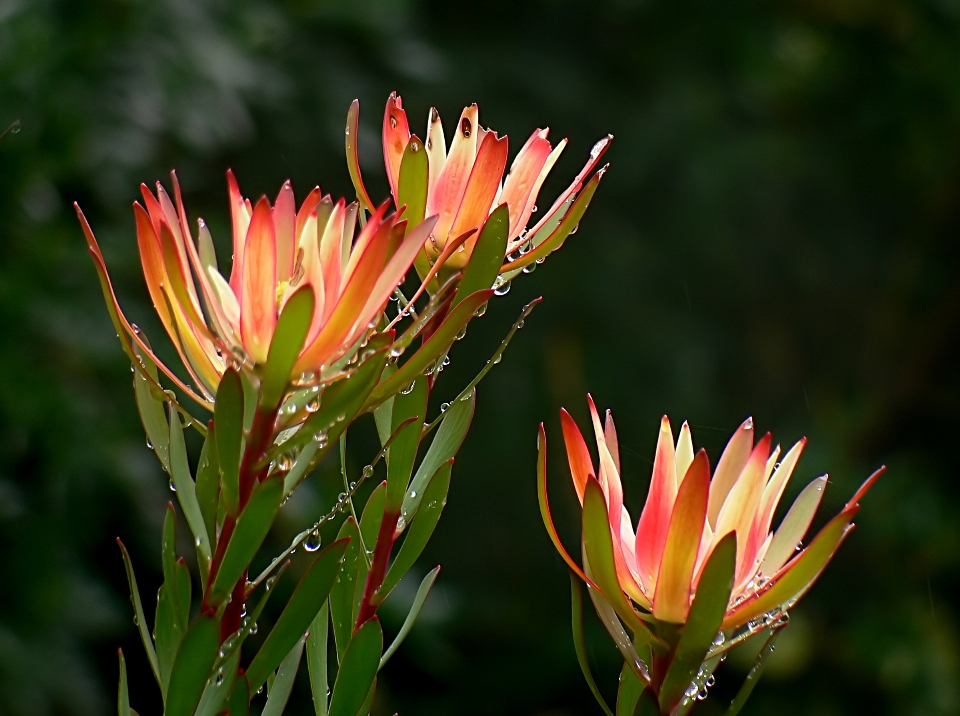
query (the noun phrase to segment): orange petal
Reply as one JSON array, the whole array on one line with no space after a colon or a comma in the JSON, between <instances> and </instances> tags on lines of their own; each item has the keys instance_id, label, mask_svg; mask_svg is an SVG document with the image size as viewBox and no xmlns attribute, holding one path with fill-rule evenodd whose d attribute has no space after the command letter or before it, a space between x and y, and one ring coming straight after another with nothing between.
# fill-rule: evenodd
<instances>
[{"instance_id":1,"label":"orange petal","mask_svg":"<svg viewBox=\"0 0 960 716\"><path fill-rule=\"evenodd\" d=\"M246 352L257 363L265 362L277 320L276 240L274 225L269 202L264 196L258 202L254 210L246 238L244 251L242 285L240 295L240 309L241 335Z\"/></svg>"},{"instance_id":2,"label":"orange petal","mask_svg":"<svg viewBox=\"0 0 960 716\"><path fill-rule=\"evenodd\" d=\"M322 193L319 187L315 187L307 196L302 203L300 208L297 213L295 234L298 241L304 228L306 222L314 212L322 198Z\"/></svg>"},{"instance_id":3,"label":"orange petal","mask_svg":"<svg viewBox=\"0 0 960 716\"><path fill-rule=\"evenodd\" d=\"M656 584L658 572L677 489L674 442L669 419L664 415L661 423L652 478L646 501L639 521L636 536L636 553L638 568L646 590L653 590Z\"/></svg>"},{"instance_id":4,"label":"orange petal","mask_svg":"<svg viewBox=\"0 0 960 716\"><path fill-rule=\"evenodd\" d=\"M475 104L464 109L451 144L450 151L428 199L426 216L439 215L435 233L436 239L441 248L449 233L464 194L477 151L478 108Z\"/></svg>"},{"instance_id":5,"label":"orange petal","mask_svg":"<svg viewBox=\"0 0 960 716\"><path fill-rule=\"evenodd\" d=\"M605 414L604 435L607 446L618 472L620 471L620 462L618 440L615 426L611 411L608 409Z\"/></svg>"},{"instance_id":6,"label":"orange petal","mask_svg":"<svg viewBox=\"0 0 960 716\"><path fill-rule=\"evenodd\" d=\"M435 108L431 108L428 118L428 123L425 146L427 151L428 163L428 195L433 189L446 160L446 147L441 120L439 114Z\"/></svg>"},{"instance_id":7,"label":"orange petal","mask_svg":"<svg viewBox=\"0 0 960 716\"><path fill-rule=\"evenodd\" d=\"M494 132L489 132L480 145L462 200L452 227L452 232L454 236L481 225L488 215L499 190L508 154L508 137L498 138ZM476 239L471 239L468 243L467 249L468 253Z\"/></svg>"},{"instance_id":8,"label":"orange petal","mask_svg":"<svg viewBox=\"0 0 960 716\"><path fill-rule=\"evenodd\" d=\"M388 99L385 110L382 133L382 142L385 162L392 195L397 201L400 168L404 150L410 138L410 133L408 121L406 114L402 107L402 100L394 91Z\"/></svg>"},{"instance_id":9,"label":"orange petal","mask_svg":"<svg viewBox=\"0 0 960 716\"><path fill-rule=\"evenodd\" d=\"M737 532L737 583L742 575L742 570L748 566L746 559L748 536L757 513L765 484L765 469L771 446L771 437L768 433L756 446L751 453L747 462L728 495L718 514L715 532L720 537L731 531Z\"/></svg>"},{"instance_id":10,"label":"orange petal","mask_svg":"<svg viewBox=\"0 0 960 716\"><path fill-rule=\"evenodd\" d=\"M710 481L710 470L706 452L702 449L692 462L681 483L673 509L659 571L653 605L654 614L659 620L675 623L682 623L686 621L691 598L693 572L705 523Z\"/></svg>"},{"instance_id":11,"label":"orange petal","mask_svg":"<svg viewBox=\"0 0 960 716\"><path fill-rule=\"evenodd\" d=\"M145 279L152 302L163 325L178 351L181 347L173 327L173 321L163 296L163 286L166 279L161 246L159 237L155 231L153 223L141 205L135 202L133 206L135 215L138 246Z\"/></svg>"},{"instance_id":12,"label":"orange petal","mask_svg":"<svg viewBox=\"0 0 960 716\"><path fill-rule=\"evenodd\" d=\"M231 170L227 170L228 195L231 213L233 244L233 261L230 279L230 284L235 295L240 296L243 271L243 263L246 239L251 218L251 213L247 202L240 193L238 185Z\"/></svg>"},{"instance_id":13,"label":"orange petal","mask_svg":"<svg viewBox=\"0 0 960 716\"><path fill-rule=\"evenodd\" d=\"M590 454L584 439L575 421L565 409L561 408L560 414L563 434L570 470L576 493L582 506L587 477L595 474Z\"/></svg>"},{"instance_id":14,"label":"orange petal","mask_svg":"<svg viewBox=\"0 0 960 716\"><path fill-rule=\"evenodd\" d=\"M711 485L710 496L708 508L708 518L712 527L716 527L718 514L727 496L743 469L751 453L753 445L753 423L752 418L748 418L734 433L728 443L717 464Z\"/></svg>"},{"instance_id":15,"label":"orange petal","mask_svg":"<svg viewBox=\"0 0 960 716\"><path fill-rule=\"evenodd\" d=\"M537 130L531 135L514 160L504 184L499 201L509 205L510 221L509 240L519 235L527 223L535 205L541 172L551 152L551 144L546 140L548 130Z\"/></svg>"},{"instance_id":16,"label":"orange petal","mask_svg":"<svg viewBox=\"0 0 960 716\"><path fill-rule=\"evenodd\" d=\"M288 179L283 185L278 195L272 211L276 238L276 267L278 283L289 280L293 273L296 254L296 211L294 194L291 183Z\"/></svg>"}]
</instances>

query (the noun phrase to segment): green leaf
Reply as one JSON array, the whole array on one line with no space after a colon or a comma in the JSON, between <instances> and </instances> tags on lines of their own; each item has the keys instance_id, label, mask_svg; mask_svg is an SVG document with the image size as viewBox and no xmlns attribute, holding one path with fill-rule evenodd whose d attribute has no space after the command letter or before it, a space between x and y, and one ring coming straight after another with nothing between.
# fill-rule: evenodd
<instances>
[{"instance_id":1,"label":"green leaf","mask_svg":"<svg viewBox=\"0 0 960 716\"><path fill-rule=\"evenodd\" d=\"M228 543L222 560L217 572L209 601L213 604L217 604L230 594L234 586L243 575L265 538L279 509L283 490L282 479L277 477L268 479L256 488L248 503L237 519L237 523Z\"/></svg>"},{"instance_id":2,"label":"green leaf","mask_svg":"<svg viewBox=\"0 0 960 716\"><path fill-rule=\"evenodd\" d=\"M357 524L351 515L345 520L338 534L338 540L349 537L350 541L346 549L339 571L339 575L331 590L329 598L331 621L332 621L338 660L342 659L343 653L350 639L354 624L354 607L358 594L362 596L363 587L360 566L363 565L362 577L366 576L365 563L360 557L361 541Z\"/></svg>"},{"instance_id":3,"label":"green leaf","mask_svg":"<svg viewBox=\"0 0 960 716\"><path fill-rule=\"evenodd\" d=\"M498 275L506 253L509 229L509 213L507 204L500 204L487 218L476 241L453 302L454 307L465 298L475 292L491 288Z\"/></svg>"},{"instance_id":4,"label":"green leaf","mask_svg":"<svg viewBox=\"0 0 960 716\"><path fill-rule=\"evenodd\" d=\"M215 619L208 615L201 615L192 623L181 641L171 674L164 712L165 716L192 716L201 698L207 680L211 673L219 648L219 625Z\"/></svg>"},{"instance_id":5,"label":"green leaf","mask_svg":"<svg viewBox=\"0 0 960 716\"><path fill-rule=\"evenodd\" d=\"M244 417L244 395L243 386L239 375L235 369L229 367L223 374L218 389L214 409L214 423L218 462L222 479L222 489L225 506L228 514L236 515L238 507L239 493L239 470L241 458Z\"/></svg>"},{"instance_id":6,"label":"green leaf","mask_svg":"<svg viewBox=\"0 0 960 716\"><path fill-rule=\"evenodd\" d=\"M130 556L122 542L118 537L117 542L121 550L135 613L135 622L138 628L150 664L158 684L162 683L160 676L156 651L148 629L134 571Z\"/></svg>"},{"instance_id":7,"label":"green leaf","mask_svg":"<svg viewBox=\"0 0 960 716\"><path fill-rule=\"evenodd\" d=\"M658 716L661 710L656 696L651 688L647 687L641 693L633 712L633 716Z\"/></svg>"},{"instance_id":8,"label":"green leaf","mask_svg":"<svg viewBox=\"0 0 960 716\"><path fill-rule=\"evenodd\" d=\"M616 716L632 716L642 694L648 683L639 678L629 664L625 663L621 671L616 707Z\"/></svg>"},{"instance_id":9,"label":"green leaf","mask_svg":"<svg viewBox=\"0 0 960 716\"><path fill-rule=\"evenodd\" d=\"M426 414L429 392L428 377L422 376L414 382L413 390L398 394L395 398L391 424L392 432L398 432L391 442L387 454L387 474L386 509L392 511L399 509L410 479L418 450L423 423ZM404 427L400 426L411 418L416 418Z\"/></svg>"},{"instance_id":10,"label":"green leaf","mask_svg":"<svg viewBox=\"0 0 960 716\"><path fill-rule=\"evenodd\" d=\"M373 412L378 433L381 445L385 445L391 434L391 419L395 397L391 397L376 407ZM384 379L395 372L395 366L388 366L384 373Z\"/></svg>"},{"instance_id":11,"label":"green leaf","mask_svg":"<svg viewBox=\"0 0 960 716\"><path fill-rule=\"evenodd\" d=\"M755 661L744 682L730 706L725 713L725 716L736 716L745 704L756 685L767 663L775 648L775 643L783 629L782 627L773 630L757 656Z\"/></svg>"},{"instance_id":12,"label":"green leaf","mask_svg":"<svg viewBox=\"0 0 960 716\"><path fill-rule=\"evenodd\" d=\"M683 696L685 690L694 678L719 631L728 603L733 584L736 559L736 535L732 532L720 540L709 557L697 586L696 594L671 663L667 671L660 694L664 710L673 707Z\"/></svg>"},{"instance_id":13,"label":"green leaf","mask_svg":"<svg viewBox=\"0 0 960 716\"><path fill-rule=\"evenodd\" d=\"M340 562L349 543L347 540L340 540L330 545L319 554L305 573L278 620L246 671L251 689L256 691L309 628L329 595L340 568Z\"/></svg>"},{"instance_id":14,"label":"green leaf","mask_svg":"<svg viewBox=\"0 0 960 716\"><path fill-rule=\"evenodd\" d=\"M408 233L418 225L425 218L425 214L428 190L428 161L423 142L414 134L409 140L402 156L399 175L397 207L406 207L402 217L408 221L406 232Z\"/></svg>"},{"instance_id":15,"label":"green leaf","mask_svg":"<svg viewBox=\"0 0 960 716\"><path fill-rule=\"evenodd\" d=\"M579 578L571 573L571 607L572 630L575 652L582 672L590 690L598 703L607 716L614 716L601 694L591 671L587 654L583 618L583 597ZM624 673L636 680L631 670L625 666ZM621 692L623 684L623 674L621 680ZM619 710L619 697L618 699L618 712Z\"/></svg>"},{"instance_id":16,"label":"green leaf","mask_svg":"<svg viewBox=\"0 0 960 716\"><path fill-rule=\"evenodd\" d=\"M313 318L315 299L313 289L309 284L305 284L289 297L278 319L262 375L260 403L261 410L271 412L278 407L290 382L291 374L302 349Z\"/></svg>"},{"instance_id":17,"label":"green leaf","mask_svg":"<svg viewBox=\"0 0 960 716\"><path fill-rule=\"evenodd\" d=\"M298 454L295 462L292 468L288 471L284 477L284 497L289 496L299 484L306 475L311 466L319 450L319 443L315 440L309 440Z\"/></svg>"},{"instance_id":18,"label":"green leaf","mask_svg":"<svg viewBox=\"0 0 960 716\"><path fill-rule=\"evenodd\" d=\"M325 601L310 627L310 631L306 644L308 669L313 700L317 716L327 716L328 706L328 674L327 663L329 628L329 603Z\"/></svg>"},{"instance_id":19,"label":"green leaf","mask_svg":"<svg viewBox=\"0 0 960 716\"><path fill-rule=\"evenodd\" d=\"M354 100L348 111L345 135L345 147L349 174L361 206L373 214L374 207L364 186L360 172L358 153L358 132L359 100Z\"/></svg>"},{"instance_id":20,"label":"green leaf","mask_svg":"<svg viewBox=\"0 0 960 716\"><path fill-rule=\"evenodd\" d=\"M422 374L448 350L461 330L465 327L474 316L476 312L493 294L492 289L476 292L465 298L452 310L437 330L394 374L379 385L367 398L364 409L372 408L388 398L401 392Z\"/></svg>"},{"instance_id":21,"label":"green leaf","mask_svg":"<svg viewBox=\"0 0 960 716\"><path fill-rule=\"evenodd\" d=\"M179 621L175 595L172 582L166 582L159 588L155 624L155 633L157 657L160 674L161 692L166 694L172 669L185 628Z\"/></svg>"},{"instance_id":22,"label":"green leaf","mask_svg":"<svg viewBox=\"0 0 960 716\"><path fill-rule=\"evenodd\" d=\"M295 678L301 661L306 635L303 635L294 645L280 663L275 679L270 689L268 698L260 716L281 716L288 701L293 688Z\"/></svg>"},{"instance_id":23,"label":"green leaf","mask_svg":"<svg viewBox=\"0 0 960 716\"><path fill-rule=\"evenodd\" d=\"M375 488L368 498L363 511L360 522L360 533L362 537L363 545L366 549L372 551L376 543L383 517L386 495L386 483L384 482Z\"/></svg>"},{"instance_id":24,"label":"green leaf","mask_svg":"<svg viewBox=\"0 0 960 716\"><path fill-rule=\"evenodd\" d=\"M394 640L380 659L379 668L381 670L403 642L412 629L440 571L440 565L426 574L419 587L417 593L400 630Z\"/></svg>"},{"instance_id":25,"label":"green leaf","mask_svg":"<svg viewBox=\"0 0 960 716\"><path fill-rule=\"evenodd\" d=\"M156 366L135 343L131 345L145 370L149 373L152 383L144 374L140 368L135 367L133 374L136 401L139 413L149 442L159 459L165 471L170 472L169 449L169 432L164 405L166 394L163 399L158 396L159 391L154 387L160 383Z\"/></svg>"},{"instance_id":26,"label":"green leaf","mask_svg":"<svg viewBox=\"0 0 960 716\"><path fill-rule=\"evenodd\" d=\"M215 664L214 673L207 681L197 709L194 716L215 716L220 713L233 688L234 683L236 679L240 656L240 652L237 648L230 655L219 667Z\"/></svg>"},{"instance_id":27,"label":"green leaf","mask_svg":"<svg viewBox=\"0 0 960 716\"><path fill-rule=\"evenodd\" d=\"M619 619L615 611L606 598L595 589L591 588L587 590L599 618L613 640L625 661L625 665L632 669L636 677L645 683L649 681L646 666L642 661L634 645ZM584 558L584 570L588 575L592 575L587 558Z\"/></svg>"},{"instance_id":28,"label":"green leaf","mask_svg":"<svg viewBox=\"0 0 960 716\"><path fill-rule=\"evenodd\" d=\"M251 694L248 681L244 674L239 674L234 681L233 688L225 706L230 716L248 716L249 712L249 703L251 698Z\"/></svg>"},{"instance_id":29,"label":"green leaf","mask_svg":"<svg viewBox=\"0 0 960 716\"><path fill-rule=\"evenodd\" d=\"M378 670L383 643L381 628L377 617L372 617L359 627L347 646L343 656L331 698L329 716L359 716L375 678Z\"/></svg>"},{"instance_id":30,"label":"green leaf","mask_svg":"<svg viewBox=\"0 0 960 716\"><path fill-rule=\"evenodd\" d=\"M210 543L196 494L196 488L190 471L181 423L172 403L169 407L170 429L170 451L171 475L186 521L192 532L199 558L209 564L211 557Z\"/></svg>"},{"instance_id":31,"label":"green leaf","mask_svg":"<svg viewBox=\"0 0 960 716\"><path fill-rule=\"evenodd\" d=\"M595 479L590 479L586 486L583 505L583 537L584 551L593 571L593 579L617 614L634 633L635 641L644 644L660 643L640 619L627 599L619 583L614 562L613 549L605 499L599 484Z\"/></svg>"},{"instance_id":32,"label":"green leaf","mask_svg":"<svg viewBox=\"0 0 960 716\"><path fill-rule=\"evenodd\" d=\"M438 468L423 494L424 506L413 521L397 555L389 569L377 596L377 601L382 602L413 565L422 552L433 533L446 503L454 460L452 458Z\"/></svg>"},{"instance_id":33,"label":"green leaf","mask_svg":"<svg viewBox=\"0 0 960 716\"><path fill-rule=\"evenodd\" d=\"M196 473L196 489L197 499L207 532L207 536L211 545L215 542L217 523L217 516L220 488L220 479L215 430L211 422L203 445Z\"/></svg>"},{"instance_id":34,"label":"green leaf","mask_svg":"<svg viewBox=\"0 0 960 716\"><path fill-rule=\"evenodd\" d=\"M119 660L119 676L118 699L118 716L134 716L130 706L125 660L122 650L118 650Z\"/></svg>"},{"instance_id":35,"label":"green leaf","mask_svg":"<svg viewBox=\"0 0 960 716\"><path fill-rule=\"evenodd\" d=\"M444 413L438 429L412 480L401 507L401 514L409 525L416 514L427 484L440 466L447 462L456 455L463 442L471 424L476 404L476 392L472 391L463 398L454 401Z\"/></svg>"},{"instance_id":36,"label":"green leaf","mask_svg":"<svg viewBox=\"0 0 960 716\"><path fill-rule=\"evenodd\" d=\"M557 228L531 251L506 265L502 267L506 277L507 272L513 275L524 267L535 263L561 247L565 240L579 224L601 180L605 170L601 168L588 182L565 215Z\"/></svg>"}]
</instances>

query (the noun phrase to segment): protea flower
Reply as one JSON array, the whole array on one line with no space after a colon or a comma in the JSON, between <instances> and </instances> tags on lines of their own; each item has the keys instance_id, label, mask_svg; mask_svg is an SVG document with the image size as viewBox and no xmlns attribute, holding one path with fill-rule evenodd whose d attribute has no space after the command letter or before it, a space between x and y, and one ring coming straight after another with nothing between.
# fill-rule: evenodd
<instances>
[{"instance_id":1,"label":"protea flower","mask_svg":"<svg viewBox=\"0 0 960 716\"><path fill-rule=\"evenodd\" d=\"M508 156L508 139L480 126L476 103L463 109L448 151L438 110L430 109L424 141L412 134L400 97L393 93L387 101L382 130L383 152L391 193L398 208L405 207L404 216L413 227L426 216L439 216L425 248L424 261L433 262L450 242L463 241L445 264L448 269L461 269L470 257L479 234L467 232L479 230L495 209L506 204L509 215L505 256L520 253L502 265L501 273L515 271L541 260L560 245L575 229L606 167L601 169L583 186L613 139L609 135L595 144L583 169L534 226L528 229L542 185L568 141L564 139L554 148L548 140L549 129L536 129L517 154L504 180ZM348 118L347 139L348 158L354 155L351 171L360 198L367 197L355 159L356 147L354 142L357 108L356 101ZM418 263L422 275L425 266Z\"/></svg>"},{"instance_id":2,"label":"protea flower","mask_svg":"<svg viewBox=\"0 0 960 716\"><path fill-rule=\"evenodd\" d=\"M141 188L144 204L134 203L139 249L148 290L161 321L200 393L193 391L157 360L137 329L129 324L116 303L96 239L78 206L77 211L114 312L126 333L181 387L201 403L211 404L224 371L230 364L248 370L253 377L266 360L280 314L293 294L307 286L314 296L309 331L289 378L320 373L348 354L370 331L392 292L403 279L434 224L432 217L410 233L397 215L386 216L387 203L376 210L355 238L357 205L322 195L319 187L312 190L297 209L290 181L283 185L273 205L264 196L255 204L242 196L231 171L227 175L233 234L233 261L228 279L218 266L210 233L201 219L195 239L185 213L176 178L173 174L174 201L158 181L155 195L143 184Z\"/></svg>"},{"instance_id":3,"label":"protea flower","mask_svg":"<svg viewBox=\"0 0 960 716\"><path fill-rule=\"evenodd\" d=\"M859 501L882 471L873 474L846 505L804 549L801 545L826 488L827 476L817 477L804 488L775 531L771 527L777 506L807 442L800 440L782 455L768 433L754 443L754 424L749 418L736 430L712 472L705 450L696 451L688 424L684 423L675 442L669 418L662 418L649 492L636 527L623 502L617 435L610 411L602 423L593 401L588 397L599 461L595 464L580 430L566 411L561 411L562 428L575 491L584 511L584 556L595 555L583 570L565 553L553 526L546 497L545 436L541 425L540 442L541 509L551 538L572 569L604 597L624 622L635 630L637 643L651 644L652 688L659 689L692 609L708 564L722 542L729 548L729 572L715 626L708 631L708 647L716 636L719 644L745 624L748 632L784 624L786 612L809 590L851 529ZM608 546L612 553L609 575L604 575L595 550L590 541ZM666 714L673 703L661 703Z\"/></svg>"}]
</instances>

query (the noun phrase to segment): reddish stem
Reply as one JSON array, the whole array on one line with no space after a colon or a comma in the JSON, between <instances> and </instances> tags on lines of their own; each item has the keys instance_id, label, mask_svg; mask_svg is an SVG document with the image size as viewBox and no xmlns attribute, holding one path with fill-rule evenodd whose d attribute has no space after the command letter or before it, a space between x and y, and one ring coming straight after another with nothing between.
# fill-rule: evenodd
<instances>
[{"instance_id":1,"label":"reddish stem","mask_svg":"<svg viewBox=\"0 0 960 716\"><path fill-rule=\"evenodd\" d=\"M378 593L383 583L395 538L396 529L400 515L399 508L385 510L378 535L373 557L355 627L355 631L375 614L380 601Z\"/></svg>"}]
</instances>

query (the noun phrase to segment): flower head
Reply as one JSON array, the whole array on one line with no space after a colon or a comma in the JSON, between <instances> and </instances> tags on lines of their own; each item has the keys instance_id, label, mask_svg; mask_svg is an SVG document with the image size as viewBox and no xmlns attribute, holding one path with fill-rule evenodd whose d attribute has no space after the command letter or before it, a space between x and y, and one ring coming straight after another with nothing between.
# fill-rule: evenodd
<instances>
[{"instance_id":1,"label":"flower head","mask_svg":"<svg viewBox=\"0 0 960 716\"><path fill-rule=\"evenodd\" d=\"M355 234L357 205L322 195L319 187L311 191L297 208L291 183L286 181L273 204L264 196L254 204L242 196L231 171L227 175L232 225L233 257L229 278L219 268L210 233L201 218L195 238L191 232L175 175L173 201L159 181L155 194L142 184L143 205L134 202L138 244L147 287L158 316L201 395L188 391L201 402L211 402L223 372L230 365L238 365L254 376L267 359L279 316L292 296L303 288L313 294L312 315L306 336L290 377L320 373L352 351L375 327L374 322L421 249L435 220L426 220L414 231L406 232L406 223L396 215L386 216L386 203L374 212L359 234ZM122 326L140 348L156 359L138 330L127 322L113 298L100 249L82 213L80 219L102 280ZM189 390L168 368L156 362L183 389Z\"/></svg>"},{"instance_id":2,"label":"flower head","mask_svg":"<svg viewBox=\"0 0 960 716\"><path fill-rule=\"evenodd\" d=\"M548 139L549 129L536 129L516 155L505 178L508 156L508 138L480 126L477 104L465 107L454 129L453 137L448 149L440 116L436 109L430 109L424 141L412 133L401 99L395 92L388 98L383 121L382 142L385 165L392 195L398 208L405 207L404 217L414 226L426 216L438 216L437 224L424 249L431 262L440 256L447 245L473 230L479 230L494 210L505 204L509 213L508 240L505 256L521 252L516 261L504 263L501 272L520 269L556 249L575 228L605 168L601 169L590 181L586 181L613 139L610 135L595 144L583 169L533 227L526 228L534 212L541 187L567 143L566 138L553 147ZM470 257L478 237L474 233L462 243L444 263L449 269L463 268ZM367 196L354 161L353 177L360 197ZM351 129L348 118L348 158L351 153ZM579 192L584 197L575 210L573 204ZM419 163L423 170L418 172L416 155L426 155ZM564 225L558 225L568 213L571 219ZM355 123L356 103L351 112Z\"/></svg>"},{"instance_id":3,"label":"flower head","mask_svg":"<svg viewBox=\"0 0 960 716\"><path fill-rule=\"evenodd\" d=\"M749 418L734 433L712 472L705 450L695 451L690 427L684 422L675 441L668 417L662 418L649 491L636 527L624 503L616 432L610 411L602 423L591 398L590 407L599 463L594 463L580 430L566 411L561 412L563 433L574 486L588 522L586 493L602 494L599 506L609 527L617 583L648 622L681 624L686 621L705 567L716 547L731 533L735 536L736 552L731 589L720 631L735 629L763 615L785 612L808 591L852 527L859 501L882 471L872 475L838 515L802 550L802 542L823 496L828 478L818 476L802 491L776 530L772 530L774 513L807 441L800 440L782 455L768 433L755 442L753 421ZM543 512L552 536L559 547L547 507ZM546 449L541 431L541 451ZM572 567L579 568L562 552ZM606 595L613 600L624 595Z\"/></svg>"}]
</instances>

